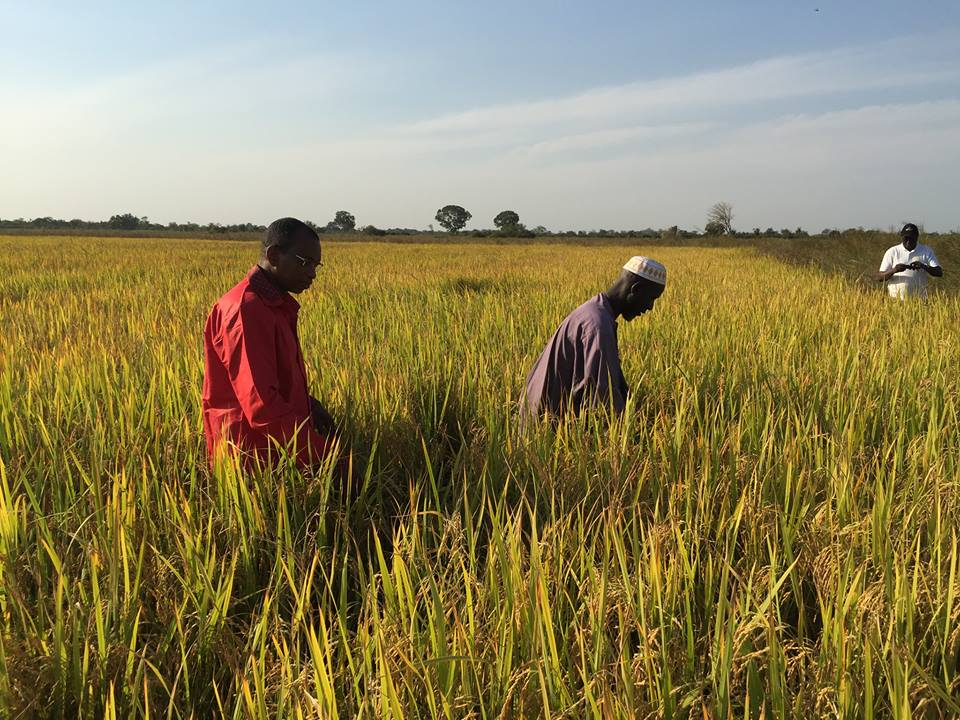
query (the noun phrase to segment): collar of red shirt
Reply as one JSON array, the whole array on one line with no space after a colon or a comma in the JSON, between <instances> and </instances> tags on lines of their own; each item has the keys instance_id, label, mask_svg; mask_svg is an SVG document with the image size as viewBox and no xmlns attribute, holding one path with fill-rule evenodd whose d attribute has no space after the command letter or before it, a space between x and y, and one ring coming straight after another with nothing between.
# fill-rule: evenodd
<instances>
[{"instance_id":1,"label":"collar of red shirt","mask_svg":"<svg viewBox=\"0 0 960 720\"><path fill-rule=\"evenodd\" d=\"M290 294L277 288L269 278L264 270L258 266L254 266L249 272L247 276L249 287L263 299L266 304L273 306L286 306L295 312L299 309L300 305Z\"/></svg>"}]
</instances>

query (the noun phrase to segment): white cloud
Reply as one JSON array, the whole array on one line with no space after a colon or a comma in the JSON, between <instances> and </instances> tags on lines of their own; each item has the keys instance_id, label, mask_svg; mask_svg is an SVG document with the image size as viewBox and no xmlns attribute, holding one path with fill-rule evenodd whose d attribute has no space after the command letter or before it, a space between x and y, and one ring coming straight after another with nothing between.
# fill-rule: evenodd
<instances>
[{"instance_id":1,"label":"white cloud","mask_svg":"<svg viewBox=\"0 0 960 720\"><path fill-rule=\"evenodd\" d=\"M701 122L697 123L682 123L671 125L647 125L590 131L571 135L566 135L552 139L534 142L519 148L519 153L534 156L580 152L623 145L629 143L646 142L687 136L705 132L714 127L712 123Z\"/></svg>"},{"instance_id":2,"label":"white cloud","mask_svg":"<svg viewBox=\"0 0 960 720\"><path fill-rule=\"evenodd\" d=\"M943 36L919 45L910 39L826 53L774 58L734 68L588 91L546 101L492 106L404 124L386 122L378 130L358 122L346 132L324 126L322 104L376 70L343 58L309 58L277 65L250 62L251 49L242 47L119 75L64 91L9 94L26 100L0 114L0 152L6 171L0 178L0 217L42 215L103 217L131 210L163 220L265 221L290 213L322 221L340 207L350 208L362 223L425 228L438 206L457 201L473 211L476 226L489 226L497 211L512 206L528 224L556 228L696 226L702 223L706 208L719 199L734 203L739 226L887 225L911 216L938 230L958 225L952 211L960 152L960 102L955 89L960 76L956 37ZM292 134L284 123L286 103L306 94L321 107L312 132ZM785 116L784 101L808 98L818 110ZM889 103L904 93L932 100Z\"/></svg>"},{"instance_id":3,"label":"white cloud","mask_svg":"<svg viewBox=\"0 0 960 720\"><path fill-rule=\"evenodd\" d=\"M279 60L274 58L270 47L261 45L235 45L197 52L179 59L122 69L103 76L66 85L39 84L31 79L0 78L0 94L18 99L0 114L0 152L29 149L31 153L73 153L106 146L138 153L152 147L178 145L202 151L206 143L243 137L248 141L283 140L279 127L291 116L306 116L317 104L333 102L341 89L375 72L373 66L351 58L331 56L309 56Z\"/></svg>"},{"instance_id":4,"label":"white cloud","mask_svg":"<svg viewBox=\"0 0 960 720\"><path fill-rule=\"evenodd\" d=\"M938 46L922 45L919 52L912 39L901 39L871 46L820 53L772 58L736 67L684 76L596 89L566 97L527 103L510 104L470 110L421 121L406 128L411 133L475 132L509 128L516 130L537 126L573 122L595 123L627 116L636 117L669 111L712 108L800 97L828 95L881 88L899 88L960 80L960 68L955 57L946 61L935 51ZM944 42L960 42L960 37L951 37Z\"/></svg>"},{"instance_id":5,"label":"white cloud","mask_svg":"<svg viewBox=\"0 0 960 720\"><path fill-rule=\"evenodd\" d=\"M434 209L447 202L463 203L474 214L474 227L489 227L495 214L506 207L518 210L525 222L556 228L702 226L707 208L720 199L734 203L739 228L801 226L815 231L825 226L888 226L909 217L921 219L931 230L955 227L959 221L950 215L960 159L960 100L894 105L880 105L816 114L798 115L678 136L673 144L651 143L642 131L634 142L625 131L614 155L598 159L584 153L557 152L553 164L542 164L539 154L520 151L482 153L461 164L448 154L446 164L423 163L421 155L350 153L351 173L317 177L314 193L354 209L363 222L423 227L431 221ZM335 168L349 159L338 156L331 145L324 155L311 155L322 165ZM307 207L308 196L298 198Z\"/></svg>"}]
</instances>

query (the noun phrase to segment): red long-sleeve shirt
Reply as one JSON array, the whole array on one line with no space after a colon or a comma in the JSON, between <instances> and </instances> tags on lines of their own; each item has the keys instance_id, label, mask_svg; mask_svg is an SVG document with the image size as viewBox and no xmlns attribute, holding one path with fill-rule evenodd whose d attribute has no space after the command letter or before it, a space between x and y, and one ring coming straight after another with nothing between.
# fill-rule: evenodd
<instances>
[{"instance_id":1,"label":"red long-sleeve shirt","mask_svg":"<svg viewBox=\"0 0 960 720\"><path fill-rule=\"evenodd\" d=\"M289 294L278 289L259 267L254 267L243 280L218 300L209 314L204 331L205 371L202 400L205 437L211 462L219 448L229 442L250 455L266 461L272 449L271 438L284 445L296 437L297 463L304 467L324 456L328 441L315 431L311 422L311 404L297 331L299 304Z\"/></svg>"}]
</instances>

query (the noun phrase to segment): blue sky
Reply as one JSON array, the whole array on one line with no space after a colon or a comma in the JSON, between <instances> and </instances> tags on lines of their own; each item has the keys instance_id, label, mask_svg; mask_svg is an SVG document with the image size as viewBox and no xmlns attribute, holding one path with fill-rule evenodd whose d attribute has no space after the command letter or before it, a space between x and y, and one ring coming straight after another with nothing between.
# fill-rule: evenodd
<instances>
[{"instance_id":1,"label":"blue sky","mask_svg":"<svg viewBox=\"0 0 960 720\"><path fill-rule=\"evenodd\" d=\"M934 230L960 228L960 2L938 2L534 2L278 3L244 6L233 3L8 3L0 0L0 98L0 218L42 216L101 218L128 211L160 221L266 222L285 214L326 222L338 208L353 211L361 224L425 228L441 204L461 203L475 215L470 227L489 227L499 209L516 209L525 223L555 229L701 227L709 205L721 200L734 204L736 227L887 227L911 218Z\"/></svg>"}]
</instances>

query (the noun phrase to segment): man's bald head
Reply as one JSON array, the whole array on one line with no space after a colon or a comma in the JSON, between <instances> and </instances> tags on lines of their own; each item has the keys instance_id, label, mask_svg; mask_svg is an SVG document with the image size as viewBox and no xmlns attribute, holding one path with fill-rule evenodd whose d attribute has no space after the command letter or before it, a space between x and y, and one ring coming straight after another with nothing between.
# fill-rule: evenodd
<instances>
[{"instance_id":1,"label":"man's bald head","mask_svg":"<svg viewBox=\"0 0 960 720\"><path fill-rule=\"evenodd\" d=\"M274 221L268 227L262 239L262 256L266 256L267 249L271 247L277 247L282 249L290 247L302 241L313 242L319 242L319 237L315 230L305 223L298 219L290 217L285 217Z\"/></svg>"}]
</instances>

